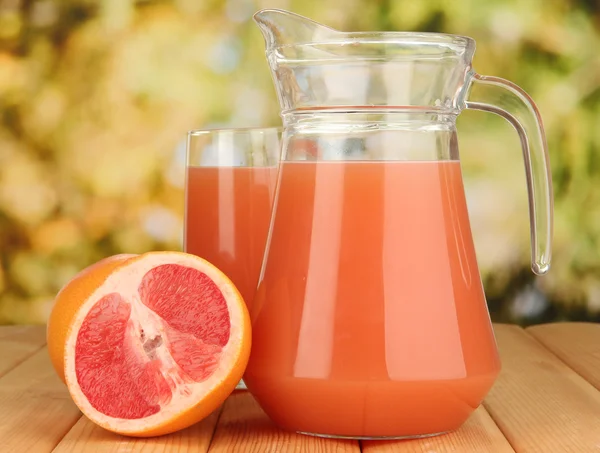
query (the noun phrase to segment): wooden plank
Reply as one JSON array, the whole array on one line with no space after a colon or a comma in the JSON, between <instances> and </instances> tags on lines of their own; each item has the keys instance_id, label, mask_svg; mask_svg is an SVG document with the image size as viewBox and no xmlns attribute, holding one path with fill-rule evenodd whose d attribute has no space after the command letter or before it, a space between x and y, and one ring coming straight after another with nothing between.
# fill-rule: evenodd
<instances>
[{"instance_id":1,"label":"wooden plank","mask_svg":"<svg viewBox=\"0 0 600 453\"><path fill-rule=\"evenodd\" d=\"M45 326L0 326L0 377L7 373L43 347L46 343L46 331Z\"/></svg>"},{"instance_id":2,"label":"wooden plank","mask_svg":"<svg viewBox=\"0 0 600 453\"><path fill-rule=\"evenodd\" d=\"M51 364L46 347L33 355L0 379L0 453L50 453L62 438L80 417L80 412L71 400L66 387L57 376Z\"/></svg>"},{"instance_id":3,"label":"wooden plank","mask_svg":"<svg viewBox=\"0 0 600 453\"><path fill-rule=\"evenodd\" d=\"M461 428L455 432L444 435L419 439L399 441L362 441L363 453L449 453L453 452L470 453L515 453L507 440L483 407L479 407Z\"/></svg>"},{"instance_id":4,"label":"wooden plank","mask_svg":"<svg viewBox=\"0 0 600 453\"><path fill-rule=\"evenodd\" d=\"M82 417L63 439L53 453L78 453L82 452L107 453L167 453L171 452L184 453L207 453L220 411L218 410L202 421L191 427L172 434L153 438L131 438L118 435L105 430L91 422L86 417Z\"/></svg>"},{"instance_id":5,"label":"wooden plank","mask_svg":"<svg viewBox=\"0 0 600 453\"><path fill-rule=\"evenodd\" d=\"M289 452L348 453L360 453L359 442L351 440L326 439L303 435L281 430L273 424L248 392L238 392L230 396L224 406L209 452L214 453L257 453L270 452L285 453Z\"/></svg>"},{"instance_id":6,"label":"wooden plank","mask_svg":"<svg viewBox=\"0 0 600 453\"><path fill-rule=\"evenodd\" d=\"M453 453L457 452L466 453L515 453L509 443L484 408L480 406L460 429L452 433L438 436L419 439L399 441L362 441L362 449L363 453Z\"/></svg>"},{"instance_id":7,"label":"wooden plank","mask_svg":"<svg viewBox=\"0 0 600 453\"><path fill-rule=\"evenodd\" d=\"M555 354L571 368L600 390L600 324L586 323L556 323L530 327L526 331L532 335Z\"/></svg>"},{"instance_id":8,"label":"wooden plank","mask_svg":"<svg viewBox=\"0 0 600 453\"><path fill-rule=\"evenodd\" d=\"M517 453L583 453L600 451L600 392L519 327L504 325L496 325L495 330L501 356L503 369L499 378L483 404Z\"/></svg>"}]
</instances>

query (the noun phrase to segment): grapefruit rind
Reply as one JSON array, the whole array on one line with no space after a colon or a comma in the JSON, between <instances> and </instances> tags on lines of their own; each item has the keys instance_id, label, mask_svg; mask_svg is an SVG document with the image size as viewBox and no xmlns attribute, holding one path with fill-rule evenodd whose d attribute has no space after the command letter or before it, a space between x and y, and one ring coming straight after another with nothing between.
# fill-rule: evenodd
<instances>
[{"instance_id":1,"label":"grapefruit rind","mask_svg":"<svg viewBox=\"0 0 600 453\"><path fill-rule=\"evenodd\" d=\"M133 436L154 436L173 432L191 425L207 416L220 406L242 377L249 358L251 337L249 316L243 299L231 281L218 269L203 259L180 252L151 252L127 260L114 269L113 273L84 301L74 317L69 329L65 344L65 375L67 384L74 402L87 417L107 430ZM183 392L174 391L169 402L161 408L159 412L143 418L133 419L113 418L102 413L94 408L85 396L76 377L76 358L74 353L80 328L93 305L108 294L118 293L127 300L139 300L139 285L146 273L163 264L173 264L200 270L214 282L223 295L229 311L230 321L230 334L227 342L222 349L219 363L212 374L204 381L188 384ZM168 337L166 330L160 330L164 338Z\"/></svg>"}]
</instances>

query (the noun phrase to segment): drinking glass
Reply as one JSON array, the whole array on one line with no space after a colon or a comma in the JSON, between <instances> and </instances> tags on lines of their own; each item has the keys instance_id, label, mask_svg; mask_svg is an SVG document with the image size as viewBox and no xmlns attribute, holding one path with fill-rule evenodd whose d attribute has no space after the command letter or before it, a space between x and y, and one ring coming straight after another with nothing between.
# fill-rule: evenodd
<instances>
[{"instance_id":1,"label":"drinking glass","mask_svg":"<svg viewBox=\"0 0 600 453\"><path fill-rule=\"evenodd\" d=\"M217 267L231 279L238 289L249 309L253 301L260 272L269 226L279 158L281 131L277 128L249 128L239 129L196 130L188 132L185 195L184 251L205 259ZM242 381L237 388L246 389Z\"/></svg>"}]
</instances>

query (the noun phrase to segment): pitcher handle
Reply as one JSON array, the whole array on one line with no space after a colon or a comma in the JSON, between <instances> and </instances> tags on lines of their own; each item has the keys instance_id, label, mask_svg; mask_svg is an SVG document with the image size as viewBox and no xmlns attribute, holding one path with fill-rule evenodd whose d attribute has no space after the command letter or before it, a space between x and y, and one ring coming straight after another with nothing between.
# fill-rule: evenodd
<instances>
[{"instance_id":1,"label":"pitcher handle","mask_svg":"<svg viewBox=\"0 0 600 453\"><path fill-rule=\"evenodd\" d=\"M489 112L499 115L511 123L518 133L521 141L527 181L531 238L531 260L533 273L543 275L549 270L551 258L551 244L553 232L553 209L552 182L547 145L541 116L534 102L526 92L512 82L496 77L480 75L473 73L466 103L467 108Z\"/></svg>"}]
</instances>

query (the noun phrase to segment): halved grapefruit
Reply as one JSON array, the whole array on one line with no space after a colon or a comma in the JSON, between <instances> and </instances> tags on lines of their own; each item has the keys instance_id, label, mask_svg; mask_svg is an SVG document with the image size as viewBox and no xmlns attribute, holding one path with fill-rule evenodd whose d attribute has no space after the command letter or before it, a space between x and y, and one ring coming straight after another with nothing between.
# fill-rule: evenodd
<instances>
[{"instance_id":1,"label":"halved grapefruit","mask_svg":"<svg viewBox=\"0 0 600 453\"><path fill-rule=\"evenodd\" d=\"M213 265L193 255L175 252L152 252L123 259L104 278L90 279L69 302L57 303L56 307L78 306L69 319L64 319L66 331L64 342L64 376L72 398L85 415L99 425L111 431L132 436L152 436L170 433L194 424L214 411L234 389L243 374L249 357L251 338L249 317L244 301L231 281ZM48 339L54 335L49 325Z\"/></svg>"}]
</instances>

